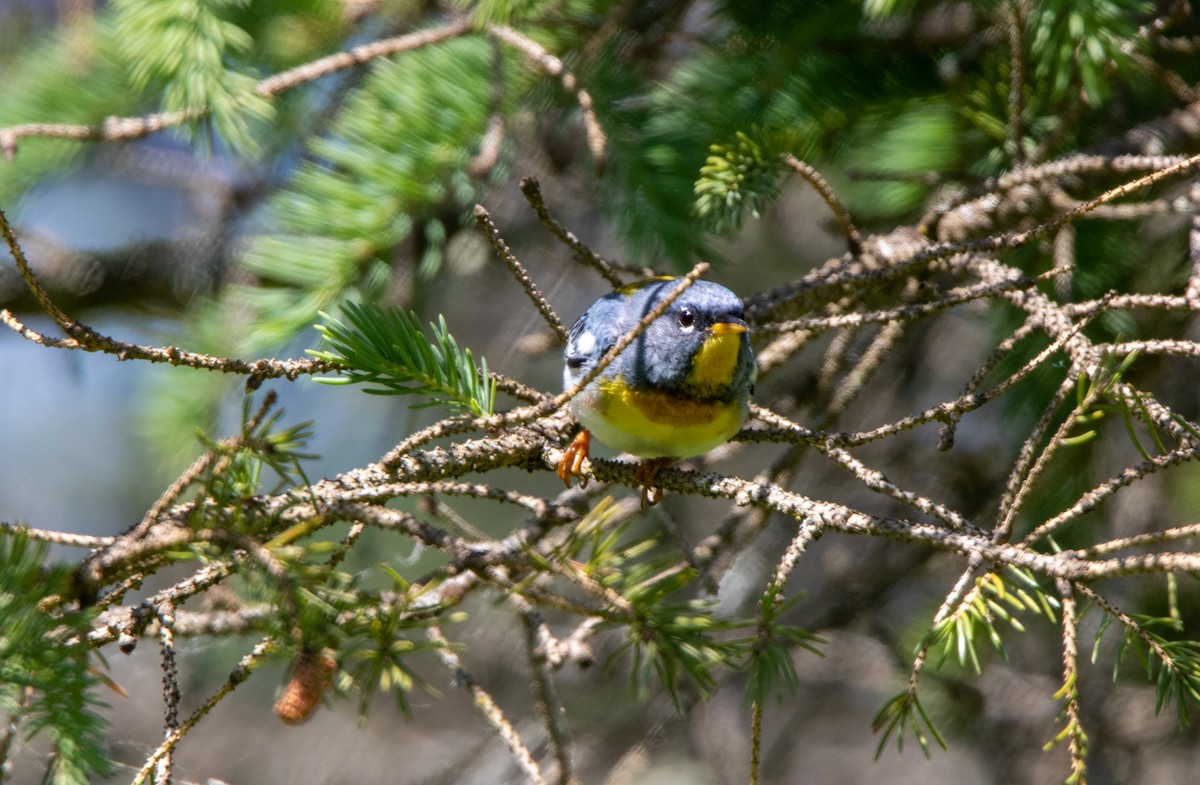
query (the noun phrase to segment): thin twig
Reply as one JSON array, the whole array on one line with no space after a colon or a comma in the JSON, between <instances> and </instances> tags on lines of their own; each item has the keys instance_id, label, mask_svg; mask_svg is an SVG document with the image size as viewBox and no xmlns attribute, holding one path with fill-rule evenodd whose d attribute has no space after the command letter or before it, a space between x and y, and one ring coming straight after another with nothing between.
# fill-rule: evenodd
<instances>
[{"instance_id":1,"label":"thin twig","mask_svg":"<svg viewBox=\"0 0 1200 785\"><path fill-rule=\"evenodd\" d=\"M531 753L521 740L516 730L488 692L484 690L463 666L451 643L447 639L437 625L428 628L427 635L436 645L437 656L452 675L454 685L466 688L471 694L474 705L509 750L518 766L529 782L535 785L546 785L545 780Z\"/></svg>"},{"instance_id":2,"label":"thin twig","mask_svg":"<svg viewBox=\"0 0 1200 785\"><path fill-rule=\"evenodd\" d=\"M433 28L366 44L307 63L262 79L255 86L253 92L260 97L269 98L337 71L364 64L372 60L434 44L469 33L472 27L467 17L460 17ZM0 128L0 153L10 162L15 156L19 140L24 137L33 137L107 141L132 141L204 116L208 107L195 107L186 110L131 117L110 117L95 125L52 123L30 123Z\"/></svg>"},{"instance_id":3,"label":"thin twig","mask_svg":"<svg viewBox=\"0 0 1200 785\"><path fill-rule=\"evenodd\" d=\"M549 660L548 652L541 642L545 634L545 624L541 616L528 601L517 595L511 595L510 599L518 609L526 631L526 645L537 703L548 733L551 744L551 751L558 764L557 782L561 785L576 785L569 733L566 729L562 706L548 668Z\"/></svg>"},{"instance_id":4,"label":"thin twig","mask_svg":"<svg viewBox=\"0 0 1200 785\"><path fill-rule=\"evenodd\" d=\"M1200 210L1192 216L1188 229L1188 257L1190 264L1190 271L1184 295L1185 299L1195 307L1200 307ZM1189 190L1189 196L1194 201L1200 199L1200 182L1194 182Z\"/></svg>"},{"instance_id":5,"label":"thin twig","mask_svg":"<svg viewBox=\"0 0 1200 785\"><path fill-rule=\"evenodd\" d=\"M1025 159L1023 146L1024 138L1024 94L1026 78L1025 71L1026 60L1025 43L1025 12L1021 0L1011 0L1005 5L1008 12L1008 37L1010 60L1010 75L1008 101L1008 117L1007 130L1011 147L1010 154L1017 165Z\"/></svg>"},{"instance_id":6,"label":"thin twig","mask_svg":"<svg viewBox=\"0 0 1200 785\"><path fill-rule=\"evenodd\" d=\"M498 256L502 259L555 334L561 344L565 344L569 336L568 331L549 303L533 281L524 267L508 247L486 208L476 203L474 210L475 223L486 236Z\"/></svg>"},{"instance_id":7,"label":"thin twig","mask_svg":"<svg viewBox=\"0 0 1200 785\"><path fill-rule=\"evenodd\" d=\"M1200 523L1193 523L1188 525L1111 540L1078 551L1082 556L1089 557L1110 553L1116 551L1150 546L1182 539L1200 537Z\"/></svg>"},{"instance_id":8,"label":"thin twig","mask_svg":"<svg viewBox=\"0 0 1200 785\"><path fill-rule=\"evenodd\" d=\"M838 446L856 446L933 421L942 421L977 409L994 399L1040 368L1049 357L1063 349L1070 336L1065 336L1056 340L1020 368L989 390L967 393L953 400L867 431L828 435L829 443ZM773 432L753 430L742 432L739 437L745 440L775 440ZM793 432L797 438L808 438L812 432L798 427Z\"/></svg>"},{"instance_id":9,"label":"thin twig","mask_svg":"<svg viewBox=\"0 0 1200 785\"><path fill-rule=\"evenodd\" d=\"M752 716L750 738L751 746L750 755L749 785L759 785L759 775L761 764L761 751L762 717L763 711L762 702L756 696L751 705Z\"/></svg>"},{"instance_id":10,"label":"thin twig","mask_svg":"<svg viewBox=\"0 0 1200 785\"><path fill-rule=\"evenodd\" d=\"M591 96L579 83L574 74L567 70L563 62L535 41L506 25L493 25L488 28L488 32L502 41L519 50L535 64L550 76L558 78L566 91L574 95L582 114L589 149L598 170L603 170L606 161L607 149L607 138L596 116Z\"/></svg>"},{"instance_id":11,"label":"thin twig","mask_svg":"<svg viewBox=\"0 0 1200 785\"><path fill-rule=\"evenodd\" d=\"M530 175L520 180L520 189L542 224L558 239L570 248L579 260L595 268L603 278L615 288L621 287L623 283L617 275L613 264L600 256L579 240L573 233L566 229L553 217L545 203L538 180Z\"/></svg>"},{"instance_id":12,"label":"thin twig","mask_svg":"<svg viewBox=\"0 0 1200 785\"><path fill-rule=\"evenodd\" d=\"M0 320L23 337L53 348L77 349L114 355L118 360L139 359L154 363L166 363L216 371L249 375L252 387L269 378L283 378L294 380L304 374L324 373L339 370L340 365L317 359L279 360L265 358L249 361L193 353L172 346L158 347L127 343L102 335L86 325L72 319L55 304L36 278L6 216L0 209L0 231L23 278L42 310L48 314L68 336L69 340L46 339L23 325L6 310L0 311Z\"/></svg>"},{"instance_id":13,"label":"thin twig","mask_svg":"<svg viewBox=\"0 0 1200 785\"><path fill-rule=\"evenodd\" d=\"M54 544L73 547L94 548L103 547L112 543L117 538L110 536L87 535L39 529L16 523L0 521L0 531L9 534L23 534L31 539Z\"/></svg>"},{"instance_id":14,"label":"thin twig","mask_svg":"<svg viewBox=\"0 0 1200 785\"><path fill-rule=\"evenodd\" d=\"M162 681L164 705L164 735L168 738L179 728L178 713L179 702L181 698L176 663L174 636L174 608L169 604L159 609L158 617L160 625L159 633L160 643L160 658L163 675ZM173 752L169 748L159 760L155 768L154 782L170 785L173 771Z\"/></svg>"},{"instance_id":15,"label":"thin twig","mask_svg":"<svg viewBox=\"0 0 1200 785\"><path fill-rule=\"evenodd\" d=\"M232 452L242 445L245 437L237 437L219 442L193 462L159 497L139 522L125 537L136 538L143 536L168 508L175 503L181 494L190 486L217 460L217 464L212 474L219 474L232 460ZM257 411L252 415L243 428L243 434L248 434L257 428L277 400L277 394L270 390L264 397Z\"/></svg>"},{"instance_id":16,"label":"thin twig","mask_svg":"<svg viewBox=\"0 0 1200 785\"><path fill-rule=\"evenodd\" d=\"M816 190L833 214L838 227L846 238L849 252L853 256L859 256L862 251L861 237L848 212L825 179L810 165L798 159L790 153L786 153L781 156L783 163L802 177Z\"/></svg>"},{"instance_id":17,"label":"thin twig","mask_svg":"<svg viewBox=\"0 0 1200 785\"><path fill-rule=\"evenodd\" d=\"M1053 218L1028 229L1003 232L978 239L933 244L911 255L900 264L905 268L965 253L976 253L1019 248L1038 238L1052 234L1067 224L1091 212L1100 206L1132 194L1168 178L1182 174L1200 165L1200 154L1195 154L1177 163L1157 170L1140 178L1117 186L1081 203L1073 209L1060 213Z\"/></svg>"},{"instance_id":18,"label":"thin twig","mask_svg":"<svg viewBox=\"0 0 1200 785\"><path fill-rule=\"evenodd\" d=\"M993 535L996 541L1006 541L1011 535L1018 513L1036 481L1062 445L1067 433L1074 423L1071 417L1064 418L1043 447L1041 443L1063 404L1075 389L1076 381L1069 373L1062 381L1036 423L1024 441L1014 464L1010 471L1005 490L1000 499L997 510L997 522Z\"/></svg>"},{"instance_id":19,"label":"thin twig","mask_svg":"<svg viewBox=\"0 0 1200 785\"><path fill-rule=\"evenodd\" d=\"M1092 488L1082 495L1074 504L1038 526L1022 539L1023 544L1031 545L1049 536L1066 524L1093 510L1121 489L1157 471L1197 459L1198 455L1196 446L1188 445L1143 462L1136 466L1127 468L1119 474ZM1170 538L1165 532L1156 532L1140 537L1128 538L1087 548L1084 552L1090 555L1128 547L1132 547L1164 541Z\"/></svg>"},{"instance_id":20,"label":"thin twig","mask_svg":"<svg viewBox=\"0 0 1200 785\"><path fill-rule=\"evenodd\" d=\"M1067 727L1064 733L1068 734L1072 774L1067 781L1075 785L1086 785L1086 771L1087 737L1083 729L1079 703L1078 664L1078 621L1075 595L1071 583L1065 580L1056 581L1060 599L1062 618L1063 688L1066 699L1065 713L1067 720Z\"/></svg>"},{"instance_id":21,"label":"thin twig","mask_svg":"<svg viewBox=\"0 0 1200 785\"><path fill-rule=\"evenodd\" d=\"M1124 173L1143 171L1154 172L1189 160L1184 156L1160 155L1125 155L1111 156L1077 153L1056 160L1021 167L989 179L932 207L917 223L917 230L921 235L933 236L935 228L943 217L980 199L996 202L996 194L1003 194L1020 185L1063 182L1071 178L1091 174ZM1040 154L1033 157L1035 161L1045 154L1039 149Z\"/></svg>"},{"instance_id":22,"label":"thin twig","mask_svg":"<svg viewBox=\"0 0 1200 785\"><path fill-rule=\"evenodd\" d=\"M970 595L978 589L977 577L984 560L973 554L968 559L967 565L938 609L930 625L930 629L935 629L945 621L949 616L967 603ZM914 656L909 675L907 691L910 698L915 699L924 667L927 661L929 650L934 642L932 636L926 637Z\"/></svg>"},{"instance_id":23,"label":"thin twig","mask_svg":"<svg viewBox=\"0 0 1200 785\"><path fill-rule=\"evenodd\" d=\"M854 365L842 378L834 391L826 408L828 414L831 418L844 410L862 392L871 376L883 363L891 349L904 333L905 325L900 322L888 322L883 325Z\"/></svg>"},{"instance_id":24,"label":"thin twig","mask_svg":"<svg viewBox=\"0 0 1200 785\"><path fill-rule=\"evenodd\" d=\"M156 770L159 761L171 753L188 732L221 701L249 677L253 670L262 664L265 656L273 650L274 642L270 637L262 639L247 655L243 656L226 681L212 696L174 730L168 733L166 738L149 756L132 781L131 785L144 785L151 772Z\"/></svg>"},{"instance_id":25,"label":"thin twig","mask_svg":"<svg viewBox=\"0 0 1200 785\"><path fill-rule=\"evenodd\" d=\"M555 398L550 411L556 410L578 395L593 381L658 318L664 314L678 298L710 268L707 262L700 262L686 275L678 279L677 285L649 312L604 355L600 358L596 365L573 386Z\"/></svg>"},{"instance_id":26,"label":"thin twig","mask_svg":"<svg viewBox=\"0 0 1200 785\"><path fill-rule=\"evenodd\" d=\"M851 473L873 491L886 495L914 508L937 518L953 529L966 530L975 528L964 516L952 509L913 492L905 490L887 480L883 473L870 468L841 448L817 444L817 449Z\"/></svg>"},{"instance_id":27,"label":"thin twig","mask_svg":"<svg viewBox=\"0 0 1200 785\"><path fill-rule=\"evenodd\" d=\"M959 305L974 303L982 299L989 299L1005 291L1030 287L1051 276L1053 271L1032 277L1023 277L995 283L980 283L949 290L939 298L926 302L872 311L859 311L829 316L815 316L780 322L755 323L754 330L756 334L769 333L780 333L806 330L818 333L833 329L862 326L868 324L915 320L944 311Z\"/></svg>"}]
</instances>

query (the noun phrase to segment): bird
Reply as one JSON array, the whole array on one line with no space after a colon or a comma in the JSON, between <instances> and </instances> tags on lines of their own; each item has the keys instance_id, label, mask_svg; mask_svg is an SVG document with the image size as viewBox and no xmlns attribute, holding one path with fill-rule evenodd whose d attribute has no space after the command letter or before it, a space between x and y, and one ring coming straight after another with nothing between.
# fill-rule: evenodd
<instances>
[{"instance_id":1,"label":"bird","mask_svg":"<svg viewBox=\"0 0 1200 785\"><path fill-rule=\"evenodd\" d=\"M746 421L757 372L742 300L727 287L708 281L696 281L686 290L568 404L571 412L583 428L568 446L556 472L568 488L572 477L581 477L582 462L589 456L592 435L607 447L645 459L634 478L642 488L643 508L661 500L661 490L653 486L658 471L675 460L700 455L730 439ZM622 286L594 302L572 327L564 354L563 387L568 391L590 373L604 355L678 286L679 277L657 276Z\"/></svg>"}]
</instances>

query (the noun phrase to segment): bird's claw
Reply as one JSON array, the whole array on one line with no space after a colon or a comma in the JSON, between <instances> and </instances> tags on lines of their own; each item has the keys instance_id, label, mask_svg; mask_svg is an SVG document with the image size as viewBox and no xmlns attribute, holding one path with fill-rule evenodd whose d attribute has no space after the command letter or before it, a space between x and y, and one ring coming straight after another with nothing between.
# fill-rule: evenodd
<instances>
[{"instance_id":1,"label":"bird's claw","mask_svg":"<svg viewBox=\"0 0 1200 785\"><path fill-rule=\"evenodd\" d=\"M568 489L571 485L571 477L578 477L580 481L580 487L586 487L588 478L581 473L583 461L589 458L590 444L590 432L585 429L580 431L564 451L563 456L557 468L557 475Z\"/></svg>"},{"instance_id":2,"label":"bird's claw","mask_svg":"<svg viewBox=\"0 0 1200 785\"><path fill-rule=\"evenodd\" d=\"M663 497L662 489L656 486L655 483L658 473L672 462L672 458L656 458L643 461L634 474L635 483L641 486L641 507L643 512L659 503Z\"/></svg>"}]
</instances>

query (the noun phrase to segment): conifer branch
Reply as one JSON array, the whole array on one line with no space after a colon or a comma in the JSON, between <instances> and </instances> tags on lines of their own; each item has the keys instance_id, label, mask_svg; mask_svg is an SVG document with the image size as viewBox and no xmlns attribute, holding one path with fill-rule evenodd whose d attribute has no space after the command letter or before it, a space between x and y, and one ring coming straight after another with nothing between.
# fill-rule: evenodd
<instances>
[{"instance_id":1,"label":"conifer branch","mask_svg":"<svg viewBox=\"0 0 1200 785\"><path fill-rule=\"evenodd\" d=\"M532 62L549 75L559 79L564 89L575 97L582 115L588 145L597 171L603 171L606 162L608 140L601 124L596 116L591 95L578 81L574 74L566 68L562 61L532 39L506 25L492 25L487 29L490 34L521 52Z\"/></svg>"},{"instance_id":2,"label":"conifer branch","mask_svg":"<svg viewBox=\"0 0 1200 785\"><path fill-rule=\"evenodd\" d=\"M278 73L259 81L255 87L255 92L264 97L272 97L335 72L366 64L373 60L425 47L467 34L472 29L467 17L458 17L428 29L367 43Z\"/></svg>"},{"instance_id":3,"label":"conifer branch","mask_svg":"<svg viewBox=\"0 0 1200 785\"><path fill-rule=\"evenodd\" d=\"M173 346L161 347L133 344L102 335L90 327L71 318L55 304L36 277L5 214L0 209L0 233L26 284L44 312L54 320L69 338L63 339L48 338L28 328L6 310L0 310L0 321L24 338L48 347L110 354L121 360L140 360L250 376L247 385L255 389L264 379L281 378L293 380L304 374L326 373L338 369L337 364L322 360L280 360L265 358L251 361L207 355L183 350Z\"/></svg>"},{"instance_id":4,"label":"conifer branch","mask_svg":"<svg viewBox=\"0 0 1200 785\"><path fill-rule=\"evenodd\" d=\"M267 77L254 84L252 93L262 98L270 98L334 72L365 64L372 60L424 47L467 34L471 30L468 18L458 18L430 29L365 44ZM133 141L205 116L210 107L200 106L136 117L111 117L97 125L54 123L27 123L0 128L0 153L11 162L15 157L20 139L27 137L72 139L82 141L124 142Z\"/></svg>"}]
</instances>

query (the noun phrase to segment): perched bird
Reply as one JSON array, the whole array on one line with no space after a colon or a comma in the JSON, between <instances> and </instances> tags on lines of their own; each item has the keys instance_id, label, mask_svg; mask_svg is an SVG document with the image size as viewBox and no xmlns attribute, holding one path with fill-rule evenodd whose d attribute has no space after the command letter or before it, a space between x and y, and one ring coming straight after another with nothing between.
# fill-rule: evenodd
<instances>
[{"instance_id":1,"label":"perched bird","mask_svg":"<svg viewBox=\"0 0 1200 785\"><path fill-rule=\"evenodd\" d=\"M557 474L569 487L572 476L579 476L583 460L588 457L591 435L610 448L647 458L636 477L643 488L643 503L655 504L662 494L652 486L658 471L672 460L702 454L732 437L747 419L749 400L757 374L741 299L726 287L698 280L569 403L573 414L585 428L567 448ZM573 326L565 352L564 389L569 389L587 375L613 346L678 286L678 278L663 276L626 285L596 301Z\"/></svg>"}]
</instances>

